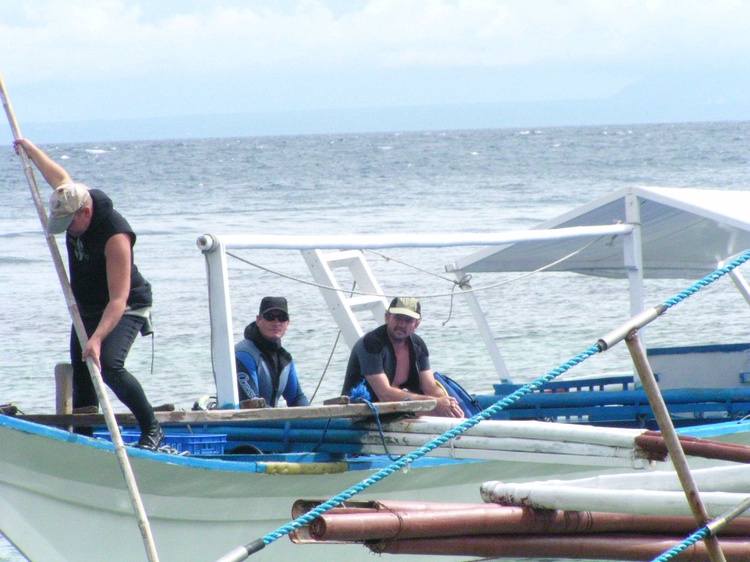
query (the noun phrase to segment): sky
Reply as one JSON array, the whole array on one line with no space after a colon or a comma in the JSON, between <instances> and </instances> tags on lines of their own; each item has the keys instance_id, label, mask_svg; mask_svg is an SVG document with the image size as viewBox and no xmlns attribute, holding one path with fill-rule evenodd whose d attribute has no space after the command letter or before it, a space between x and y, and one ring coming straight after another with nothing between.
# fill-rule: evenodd
<instances>
[{"instance_id":1,"label":"sky","mask_svg":"<svg viewBox=\"0 0 750 562\"><path fill-rule=\"evenodd\" d=\"M302 133L328 129L367 129L430 126L521 126L750 119L750 102L745 100L750 84L750 0L95 0L0 0L0 69L17 119L52 137L64 129L67 136L86 135L99 122L145 128L179 128L190 120L197 131L237 127L239 122L260 132Z\"/></svg>"}]
</instances>

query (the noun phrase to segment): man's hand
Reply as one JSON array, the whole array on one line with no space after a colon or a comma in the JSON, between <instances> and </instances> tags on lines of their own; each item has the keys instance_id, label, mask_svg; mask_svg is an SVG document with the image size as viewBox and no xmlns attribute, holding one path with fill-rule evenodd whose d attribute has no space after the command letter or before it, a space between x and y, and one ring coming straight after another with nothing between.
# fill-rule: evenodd
<instances>
[{"instance_id":1,"label":"man's hand","mask_svg":"<svg viewBox=\"0 0 750 562\"><path fill-rule=\"evenodd\" d=\"M22 147L28 153L31 149L36 147L30 141L26 139L20 138L13 141L14 147L16 154L20 154L20 148Z\"/></svg>"},{"instance_id":2,"label":"man's hand","mask_svg":"<svg viewBox=\"0 0 750 562\"><path fill-rule=\"evenodd\" d=\"M426 415L434 415L443 417L458 418L464 418L464 414L463 411L455 398L446 396L438 398L430 397L426 398L433 398L437 400L437 405L435 409Z\"/></svg>"},{"instance_id":3,"label":"man's hand","mask_svg":"<svg viewBox=\"0 0 750 562\"><path fill-rule=\"evenodd\" d=\"M98 338L94 337L89 339L82 354L82 358L85 363L89 357L93 360L99 370L101 370L100 358L101 348L101 342Z\"/></svg>"}]
</instances>

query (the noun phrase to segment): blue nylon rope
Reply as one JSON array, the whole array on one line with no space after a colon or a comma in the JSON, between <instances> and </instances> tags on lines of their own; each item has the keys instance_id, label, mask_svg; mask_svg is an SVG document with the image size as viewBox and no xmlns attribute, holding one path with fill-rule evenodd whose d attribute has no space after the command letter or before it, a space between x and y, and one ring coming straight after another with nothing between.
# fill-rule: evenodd
<instances>
[{"instance_id":1,"label":"blue nylon rope","mask_svg":"<svg viewBox=\"0 0 750 562\"><path fill-rule=\"evenodd\" d=\"M364 378L358 385L351 389L349 396L352 403L363 403L367 405L373 413L381 441L386 455L390 461L399 460L397 456L391 454L388 448L384 434L381 421L377 409L372 403L371 394Z\"/></svg>"},{"instance_id":2,"label":"blue nylon rope","mask_svg":"<svg viewBox=\"0 0 750 562\"><path fill-rule=\"evenodd\" d=\"M409 466L412 461L417 460L448 441L460 435L472 427L485 420L517 401L525 395L530 393L601 351L599 344L595 344L531 383L525 385L481 412L426 444L358 483L291 522L266 535L261 540L266 546L310 522L314 519L387 477L396 471ZM715 271L663 303L668 309L678 304L750 259L750 250L725 266ZM693 542L685 545L683 549L706 536L701 529L682 543L687 543L692 537L696 537Z\"/></svg>"},{"instance_id":3,"label":"blue nylon rope","mask_svg":"<svg viewBox=\"0 0 750 562\"><path fill-rule=\"evenodd\" d=\"M333 421L333 418L329 418L320 437L317 444L312 448L311 452L313 453L317 452L324 442L326 434L327 434Z\"/></svg>"},{"instance_id":4,"label":"blue nylon rope","mask_svg":"<svg viewBox=\"0 0 750 562\"><path fill-rule=\"evenodd\" d=\"M703 527L684 540L679 544L665 552L658 557L652 560L652 562L666 562L696 543L710 535L710 531L707 527Z\"/></svg>"},{"instance_id":5,"label":"blue nylon rope","mask_svg":"<svg viewBox=\"0 0 750 562\"><path fill-rule=\"evenodd\" d=\"M389 460L394 461L398 460L397 456L391 454L388 448L382 426L377 409L369 399L362 397L356 401L360 401L364 403L372 410L377 426L379 433L384 450Z\"/></svg>"},{"instance_id":6,"label":"blue nylon rope","mask_svg":"<svg viewBox=\"0 0 750 562\"><path fill-rule=\"evenodd\" d=\"M663 303L668 308L674 306L708 285L750 260L750 251L744 253L734 260L725 266L713 272Z\"/></svg>"}]
</instances>

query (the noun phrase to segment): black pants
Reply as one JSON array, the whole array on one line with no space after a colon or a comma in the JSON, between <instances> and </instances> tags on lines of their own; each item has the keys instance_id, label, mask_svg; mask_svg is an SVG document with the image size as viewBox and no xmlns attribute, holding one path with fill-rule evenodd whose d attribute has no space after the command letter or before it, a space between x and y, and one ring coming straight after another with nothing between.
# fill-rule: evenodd
<instances>
[{"instance_id":1,"label":"black pants","mask_svg":"<svg viewBox=\"0 0 750 562\"><path fill-rule=\"evenodd\" d=\"M122 403L126 405L137 419L141 431L147 431L155 421L153 410L138 380L125 369L125 362L130 349L145 320L143 316L123 315L118 324L102 342L100 358L102 379ZM82 349L73 327L71 331L70 350L73 373L73 407L98 406L99 400L86 363L82 361ZM88 337L92 335L99 323L100 317L82 318Z\"/></svg>"}]
</instances>

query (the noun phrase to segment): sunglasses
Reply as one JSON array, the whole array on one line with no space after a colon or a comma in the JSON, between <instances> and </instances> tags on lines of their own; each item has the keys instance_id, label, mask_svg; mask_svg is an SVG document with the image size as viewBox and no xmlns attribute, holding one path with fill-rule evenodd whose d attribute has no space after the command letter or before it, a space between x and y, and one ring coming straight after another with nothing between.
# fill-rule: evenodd
<instances>
[{"instance_id":1,"label":"sunglasses","mask_svg":"<svg viewBox=\"0 0 750 562\"><path fill-rule=\"evenodd\" d=\"M289 321L289 315L284 312L273 313L275 312L266 312L261 315L266 321L271 322L277 320L283 323Z\"/></svg>"}]
</instances>

